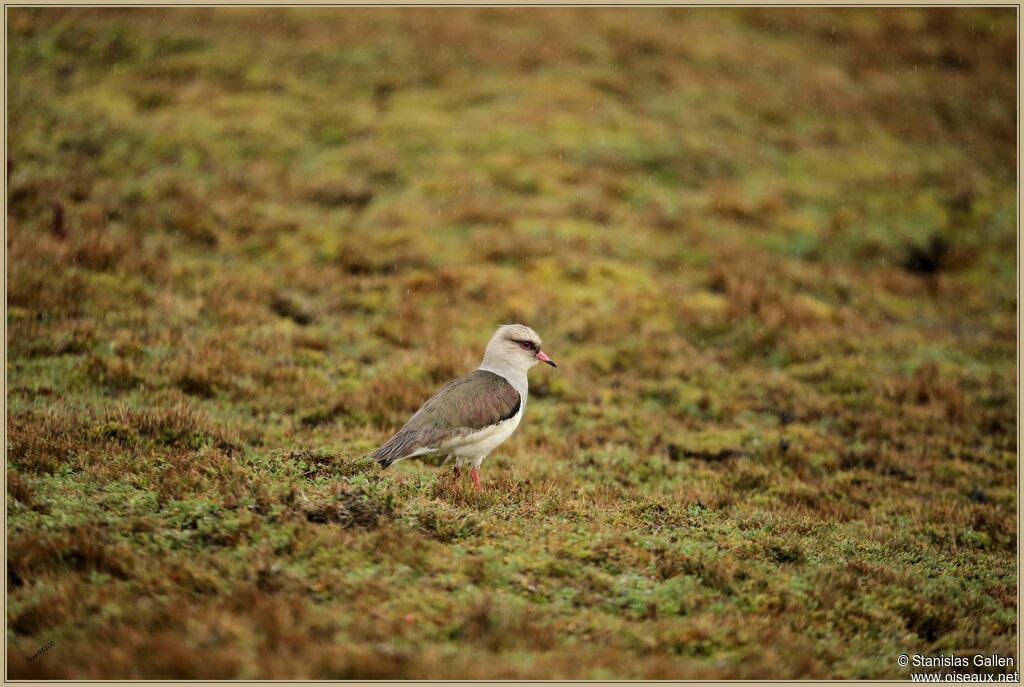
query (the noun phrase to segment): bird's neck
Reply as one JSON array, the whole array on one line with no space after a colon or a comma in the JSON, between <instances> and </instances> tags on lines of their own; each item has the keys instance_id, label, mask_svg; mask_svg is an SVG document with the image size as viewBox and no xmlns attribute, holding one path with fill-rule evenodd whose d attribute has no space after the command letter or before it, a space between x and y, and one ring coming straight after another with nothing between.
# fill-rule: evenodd
<instances>
[{"instance_id":1,"label":"bird's neck","mask_svg":"<svg viewBox=\"0 0 1024 687\"><path fill-rule=\"evenodd\" d=\"M500 360L495 360L485 357L479 368L479 369L496 374L506 379L519 393L522 397L524 401L528 393L528 382L527 371Z\"/></svg>"}]
</instances>

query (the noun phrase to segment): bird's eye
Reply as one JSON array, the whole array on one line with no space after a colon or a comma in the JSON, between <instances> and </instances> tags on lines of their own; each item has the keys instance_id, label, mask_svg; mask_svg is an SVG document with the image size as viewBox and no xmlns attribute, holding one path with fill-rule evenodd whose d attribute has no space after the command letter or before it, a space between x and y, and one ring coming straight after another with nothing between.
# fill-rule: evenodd
<instances>
[{"instance_id":1,"label":"bird's eye","mask_svg":"<svg viewBox=\"0 0 1024 687\"><path fill-rule=\"evenodd\" d=\"M523 342L519 342L521 348L528 350L532 349L533 345L531 342L525 341L521 341Z\"/></svg>"}]
</instances>

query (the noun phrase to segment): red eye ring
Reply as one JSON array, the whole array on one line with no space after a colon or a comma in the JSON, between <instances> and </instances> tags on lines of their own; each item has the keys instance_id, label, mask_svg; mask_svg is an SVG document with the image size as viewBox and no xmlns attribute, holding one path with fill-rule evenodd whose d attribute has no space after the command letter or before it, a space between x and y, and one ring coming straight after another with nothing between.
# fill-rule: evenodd
<instances>
[{"instance_id":1,"label":"red eye ring","mask_svg":"<svg viewBox=\"0 0 1024 687\"><path fill-rule=\"evenodd\" d=\"M523 341L524 342L519 342L521 347L526 350L530 350L533 348L533 344L529 342Z\"/></svg>"}]
</instances>

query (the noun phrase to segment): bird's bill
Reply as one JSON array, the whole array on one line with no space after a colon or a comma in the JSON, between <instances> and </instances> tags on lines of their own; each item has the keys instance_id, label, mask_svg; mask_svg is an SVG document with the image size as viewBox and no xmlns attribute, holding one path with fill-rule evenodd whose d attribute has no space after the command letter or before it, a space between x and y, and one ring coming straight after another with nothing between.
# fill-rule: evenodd
<instances>
[{"instance_id":1,"label":"bird's bill","mask_svg":"<svg viewBox=\"0 0 1024 687\"><path fill-rule=\"evenodd\" d=\"M550 365L557 368L557 366L553 360L546 354L542 351L538 351L536 354L537 359Z\"/></svg>"}]
</instances>

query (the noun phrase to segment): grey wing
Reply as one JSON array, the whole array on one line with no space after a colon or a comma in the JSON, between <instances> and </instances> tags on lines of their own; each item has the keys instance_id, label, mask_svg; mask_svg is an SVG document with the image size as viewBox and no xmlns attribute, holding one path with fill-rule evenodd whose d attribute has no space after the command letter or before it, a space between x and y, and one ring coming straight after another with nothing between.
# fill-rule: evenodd
<instances>
[{"instance_id":1,"label":"grey wing","mask_svg":"<svg viewBox=\"0 0 1024 687\"><path fill-rule=\"evenodd\" d=\"M500 422L517 414L521 405L520 393L500 375L479 369L444 386L429 399L396 434L375 451L374 458L384 467L408 457L442 449L459 438Z\"/></svg>"}]
</instances>

